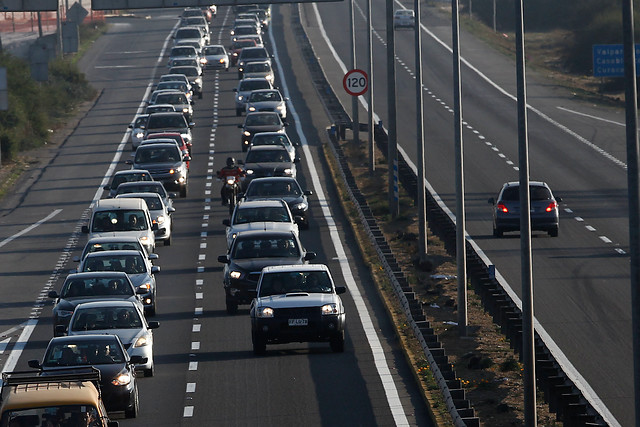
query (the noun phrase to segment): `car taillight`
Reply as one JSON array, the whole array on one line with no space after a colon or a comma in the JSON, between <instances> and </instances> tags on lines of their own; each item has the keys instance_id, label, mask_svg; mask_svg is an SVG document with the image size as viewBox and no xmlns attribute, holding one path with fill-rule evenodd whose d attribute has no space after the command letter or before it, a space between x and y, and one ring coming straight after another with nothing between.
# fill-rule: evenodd
<instances>
[{"instance_id":1,"label":"car taillight","mask_svg":"<svg viewBox=\"0 0 640 427\"><path fill-rule=\"evenodd\" d=\"M546 207L546 211L549 212L551 212L555 210L558 206L556 202L554 201L553 201Z\"/></svg>"},{"instance_id":2,"label":"car taillight","mask_svg":"<svg viewBox=\"0 0 640 427\"><path fill-rule=\"evenodd\" d=\"M502 203L498 203L497 205L497 209L502 212L504 213L508 213L509 211L507 207Z\"/></svg>"}]
</instances>

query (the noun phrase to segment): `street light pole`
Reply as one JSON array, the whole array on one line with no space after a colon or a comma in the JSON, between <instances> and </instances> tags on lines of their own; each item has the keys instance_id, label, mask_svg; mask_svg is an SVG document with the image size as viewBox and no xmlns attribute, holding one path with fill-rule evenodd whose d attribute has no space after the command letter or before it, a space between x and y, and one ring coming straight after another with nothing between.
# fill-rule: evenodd
<instances>
[{"instance_id":1,"label":"street light pole","mask_svg":"<svg viewBox=\"0 0 640 427\"><path fill-rule=\"evenodd\" d=\"M388 134L388 150L387 154L388 160L388 198L390 213L393 218L397 218L399 214L399 198L398 175L397 140L396 103L396 80L395 57L395 33L393 25L393 0L386 0L386 14L387 56L387 86L388 116L389 123Z\"/></svg>"}]
</instances>

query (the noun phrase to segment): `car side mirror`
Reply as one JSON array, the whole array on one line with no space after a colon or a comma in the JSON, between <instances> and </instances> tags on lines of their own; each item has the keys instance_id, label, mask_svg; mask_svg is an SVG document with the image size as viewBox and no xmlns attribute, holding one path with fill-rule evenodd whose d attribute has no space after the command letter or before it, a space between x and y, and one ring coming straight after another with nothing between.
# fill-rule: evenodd
<instances>
[{"instance_id":1,"label":"car side mirror","mask_svg":"<svg viewBox=\"0 0 640 427\"><path fill-rule=\"evenodd\" d=\"M298 157L294 158L294 163L298 163L302 160Z\"/></svg>"},{"instance_id":2,"label":"car side mirror","mask_svg":"<svg viewBox=\"0 0 640 427\"><path fill-rule=\"evenodd\" d=\"M132 165L133 165L133 160L129 159L127 160L125 160L125 164Z\"/></svg>"},{"instance_id":3,"label":"car side mirror","mask_svg":"<svg viewBox=\"0 0 640 427\"><path fill-rule=\"evenodd\" d=\"M221 255L219 256L218 257L218 262L225 264L228 264L229 262L229 260L227 256L225 255Z\"/></svg>"},{"instance_id":4,"label":"car side mirror","mask_svg":"<svg viewBox=\"0 0 640 427\"><path fill-rule=\"evenodd\" d=\"M347 290L345 286L336 286L335 289L336 294L344 294L346 291Z\"/></svg>"},{"instance_id":5,"label":"car side mirror","mask_svg":"<svg viewBox=\"0 0 640 427\"><path fill-rule=\"evenodd\" d=\"M169 198L174 198L178 197L178 194L174 192L170 192L172 193L168 193Z\"/></svg>"},{"instance_id":6,"label":"car side mirror","mask_svg":"<svg viewBox=\"0 0 640 427\"><path fill-rule=\"evenodd\" d=\"M67 330L66 326L62 325L56 325L55 330L56 335L58 336L62 336L66 334Z\"/></svg>"},{"instance_id":7,"label":"car side mirror","mask_svg":"<svg viewBox=\"0 0 640 427\"><path fill-rule=\"evenodd\" d=\"M57 291L53 290L48 292L48 297L54 299L60 298L59 297Z\"/></svg>"},{"instance_id":8,"label":"car side mirror","mask_svg":"<svg viewBox=\"0 0 640 427\"><path fill-rule=\"evenodd\" d=\"M147 289L143 288L136 288L136 295L143 295L147 293Z\"/></svg>"},{"instance_id":9,"label":"car side mirror","mask_svg":"<svg viewBox=\"0 0 640 427\"><path fill-rule=\"evenodd\" d=\"M129 363L132 364L143 364L147 363L148 360L149 359L140 355L132 355L134 356L130 356Z\"/></svg>"},{"instance_id":10,"label":"car side mirror","mask_svg":"<svg viewBox=\"0 0 640 427\"><path fill-rule=\"evenodd\" d=\"M159 328L160 324L158 321L149 321L148 324L148 328L151 329L155 329Z\"/></svg>"},{"instance_id":11,"label":"car side mirror","mask_svg":"<svg viewBox=\"0 0 640 427\"><path fill-rule=\"evenodd\" d=\"M306 190L302 193L305 194L303 195L310 196L314 194L312 190Z\"/></svg>"},{"instance_id":12,"label":"car side mirror","mask_svg":"<svg viewBox=\"0 0 640 427\"><path fill-rule=\"evenodd\" d=\"M183 161L187 162L192 160L190 156L189 155L185 155L183 158Z\"/></svg>"},{"instance_id":13,"label":"car side mirror","mask_svg":"<svg viewBox=\"0 0 640 427\"><path fill-rule=\"evenodd\" d=\"M153 223L155 224L152 224L151 230L154 231L158 231L159 229L159 227L157 223Z\"/></svg>"},{"instance_id":14,"label":"car side mirror","mask_svg":"<svg viewBox=\"0 0 640 427\"><path fill-rule=\"evenodd\" d=\"M111 185L106 185L102 188L105 190L109 191L111 189L110 186Z\"/></svg>"},{"instance_id":15,"label":"car side mirror","mask_svg":"<svg viewBox=\"0 0 640 427\"><path fill-rule=\"evenodd\" d=\"M563 201L561 197L556 197L555 200L556 198L556 202L558 202L558 203Z\"/></svg>"},{"instance_id":16,"label":"car side mirror","mask_svg":"<svg viewBox=\"0 0 640 427\"><path fill-rule=\"evenodd\" d=\"M195 126L195 122L190 122L188 125L189 128L193 128Z\"/></svg>"},{"instance_id":17,"label":"car side mirror","mask_svg":"<svg viewBox=\"0 0 640 427\"><path fill-rule=\"evenodd\" d=\"M134 125L133 127L133 124L129 124L128 127L129 129L133 129Z\"/></svg>"},{"instance_id":18,"label":"car side mirror","mask_svg":"<svg viewBox=\"0 0 640 427\"><path fill-rule=\"evenodd\" d=\"M237 92L237 88L233 88L233 90L232 88L233 92Z\"/></svg>"},{"instance_id":19,"label":"car side mirror","mask_svg":"<svg viewBox=\"0 0 640 427\"><path fill-rule=\"evenodd\" d=\"M152 266L151 269L151 273L154 274L159 273L160 271L160 267L158 266Z\"/></svg>"},{"instance_id":20,"label":"car side mirror","mask_svg":"<svg viewBox=\"0 0 640 427\"><path fill-rule=\"evenodd\" d=\"M74 256L72 259L73 262L80 262L80 257L78 256Z\"/></svg>"},{"instance_id":21,"label":"car side mirror","mask_svg":"<svg viewBox=\"0 0 640 427\"><path fill-rule=\"evenodd\" d=\"M81 232L87 234L89 233L89 230L88 226L84 225L83 227L82 225Z\"/></svg>"},{"instance_id":22,"label":"car side mirror","mask_svg":"<svg viewBox=\"0 0 640 427\"><path fill-rule=\"evenodd\" d=\"M230 220L228 219L223 219L222 224L226 226L230 226L231 224L230 225Z\"/></svg>"},{"instance_id":23,"label":"car side mirror","mask_svg":"<svg viewBox=\"0 0 640 427\"><path fill-rule=\"evenodd\" d=\"M493 205L494 203L495 205L495 199L492 197L488 199L488 203Z\"/></svg>"},{"instance_id":24,"label":"car side mirror","mask_svg":"<svg viewBox=\"0 0 640 427\"><path fill-rule=\"evenodd\" d=\"M159 259L159 255L154 253L150 253L148 256L149 260L155 260Z\"/></svg>"},{"instance_id":25,"label":"car side mirror","mask_svg":"<svg viewBox=\"0 0 640 427\"><path fill-rule=\"evenodd\" d=\"M314 252L306 252L304 258L302 258L306 261L310 261L316 258L317 256L318 255Z\"/></svg>"},{"instance_id":26,"label":"car side mirror","mask_svg":"<svg viewBox=\"0 0 640 427\"><path fill-rule=\"evenodd\" d=\"M37 360L29 360L28 363L28 365L30 368L39 369L41 368L40 362Z\"/></svg>"},{"instance_id":27,"label":"car side mirror","mask_svg":"<svg viewBox=\"0 0 640 427\"><path fill-rule=\"evenodd\" d=\"M177 210L176 209L172 207L168 207L170 208L167 208L167 212L172 213L173 213Z\"/></svg>"},{"instance_id":28,"label":"car side mirror","mask_svg":"<svg viewBox=\"0 0 640 427\"><path fill-rule=\"evenodd\" d=\"M243 126L244 125L240 124L236 126L239 128L243 128Z\"/></svg>"}]
</instances>

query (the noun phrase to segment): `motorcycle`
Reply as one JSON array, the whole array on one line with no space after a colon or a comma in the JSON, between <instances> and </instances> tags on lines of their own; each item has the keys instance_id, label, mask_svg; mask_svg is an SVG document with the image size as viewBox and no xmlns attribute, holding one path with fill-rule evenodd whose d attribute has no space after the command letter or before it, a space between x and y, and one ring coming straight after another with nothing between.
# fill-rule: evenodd
<instances>
[{"instance_id":1,"label":"motorcycle","mask_svg":"<svg viewBox=\"0 0 640 427\"><path fill-rule=\"evenodd\" d=\"M239 188L240 184L237 176L226 176L224 179L224 187L223 192L226 198L226 201L229 208L229 214L231 215L238 201Z\"/></svg>"}]
</instances>

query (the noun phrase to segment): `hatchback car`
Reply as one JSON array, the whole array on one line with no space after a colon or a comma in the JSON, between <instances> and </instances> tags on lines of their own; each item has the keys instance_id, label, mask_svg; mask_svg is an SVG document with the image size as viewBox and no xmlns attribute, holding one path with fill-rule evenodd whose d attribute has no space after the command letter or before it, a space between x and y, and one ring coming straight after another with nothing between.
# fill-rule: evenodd
<instances>
[{"instance_id":1,"label":"hatchback car","mask_svg":"<svg viewBox=\"0 0 640 427\"><path fill-rule=\"evenodd\" d=\"M249 78L240 80L237 87L232 90L235 92L235 100L236 116L241 116L246 109L246 102L251 92L255 90L266 89L273 89L273 86L271 82L264 78Z\"/></svg>"},{"instance_id":2,"label":"hatchback car","mask_svg":"<svg viewBox=\"0 0 640 427\"><path fill-rule=\"evenodd\" d=\"M226 232L227 248L230 248L235 238L239 233L254 230L260 230L291 231L299 235L299 227L287 204L282 200L255 200L239 203L236 205L230 219L224 219L222 224L226 226Z\"/></svg>"},{"instance_id":3,"label":"hatchback car","mask_svg":"<svg viewBox=\"0 0 640 427\"><path fill-rule=\"evenodd\" d=\"M297 160L296 150L294 145L286 133L278 132L261 132L254 135L251 140L250 148L254 146L272 145L284 147L290 155L292 162Z\"/></svg>"},{"instance_id":4,"label":"hatchback car","mask_svg":"<svg viewBox=\"0 0 640 427\"><path fill-rule=\"evenodd\" d=\"M116 197L119 198L140 198L146 201L151 215L152 221L158 225L158 230L156 233L156 241L162 241L165 247L171 245L171 241L173 226L173 221L172 219L175 208L171 206L166 206L162 198L159 194L146 192L147 193L137 193L121 194Z\"/></svg>"},{"instance_id":5,"label":"hatchback car","mask_svg":"<svg viewBox=\"0 0 640 427\"><path fill-rule=\"evenodd\" d=\"M238 234L227 254L218 257L219 262L225 264L223 272L223 282L226 298L226 309L228 314L236 314L239 304L249 304L256 295L256 287L262 268L272 265L295 264L304 264L316 257L315 252L307 252L302 245L298 236L294 232L260 231L248 231Z\"/></svg>"},{"instance_id":6,"label":"hatchback car","mask_svg":"<svg viewBox=\"0 0 640 427\"><path fill-rule=\"evenodd\" d=\"M143 168L150 172L155 181L162 182L165 188L179 190L181 197L187 197L188 179L188 170L186 162L191 160L189 156L184 156L175 142L173 143L149 144L142 144L136 152L133 160L127 160L127 164L132 164L133 168L139 169Z\"/></svg>"},{"instance_id":7,"label":"hatchback car","mask_svg":"<svg viewBox=\"0 0 640 427\"><path fill-rule=\"evenodd\" d=\"M229 67L229 57L223 45L208 45L203 48L203 57L205 60L205 69L220 69L228 71Z\"/></svg>"},{"instance_id":8,"label":"hatchback car","mask_svg":"<svg viewBox=\"0 0 640 427\"><path fill-rule=\"evenodd\" d=\"M109 191L109 198L115 197L116 192L119 185L123 183L129 182L144 181L152 181L153 179L148 171L144 170L136 169L129 169L116 172L111 179L111 183L104 186L104 190Z\"/></svg>"},{"instance_id":9,"label":"hatchback car","mask_svg":"<svg viewBox=\"0 0 640 427\"><path fill-rule=\"evenodd\" d=\"M136 293L141 296L146 313L152 316L156 314L157 288L155 274L159 273L160 267L152 264L140 251L128 250L122 250L118 251L105 251L95 252L87 255L80 265L79 272L120 271L127 274L136 289Z\"/></svg>"},{"instance_id":10,"label":"hatchback car","mask_svg":"<svg viewBox=\"0 0 640 427\"><path fill-rule=\"evenodd\" d=\"M393 24L394 29L401 28L415 28L415 11L408 9L401 9L394 11Z\"/></svg>"},{"instance_id":11,"label":"hatchback car","mask_svg":"<svg viewBox=\"0 0 640 427\"><path fill-rule=\"evenodd\" d=\"M287 203L294 217L299 217L297 222L302 229L309 229L308 209L309 207L307 197L314 193L310 190L303 190L295 179L290 177L268 177L266 178L257 178L251 181L243 195L243 200L247 201L259 199L282 199Z\"/></svg>"},{"instance_id":12,"label":"hatchback car","mask_svg":"<svg viewBox=\"0 0 640 427\"><path fill-rule=\"evenodd\" d=\"M262 270L257 288L257 296L252 302L250 310L253 351L259 355L265 353L267 344L280 344L294 342L329 342L333 352L344 352L345 310L339 295L347 291L345 286L335 286L328 267L321 264L311 265L286 265L266 267Z\"/></svg>"},{"instance_id":13,"label":"hatchback car","mask_svg":"<svg viewBox=\"0 0 640 427\"><path fill-rule=\"evenodd\" d=\"M246 176L242 186L246 187L254 178L269 177L291 177L295 178L297 174L296 165L286 148L280 145L260 145L251 147L248 151L245 158L244 165Z\"/></svg>"},{"instance_id":14,"label":"hatchback car","mask_svg":"<svg viewBox=\"0 0 640 427\"><path fill-rule=\"evenodd\" d=\"M146 359L146 363L141 363L135 367L142 371L146 377L153 376L155 368L153 356L153 329L159 328L159 321L147 321L139 306L129 301L94 301L78 305L70 320L67 335L72 336L95 334L113 334L119 337L130 356L139 356Z\"/></svg>"},{"instance_id":15,"label":"hatchback car","mask_svg":"<svg viewBox=\"0 0 640 427\"><path fill-rule=\"evenodd\" d=\"M241 146L243 152L247 151L251 140L256 133L265 132L280 132L284 133L284 129L287 123L280 118L280 114L276 112L251 112L246 115L244 122L240 125L237 126L242 129L241 140Z\"/></svg>"},{"instance_id":16,"label":"hatchback car","mask_svg":"<svg viewBox=\"0 0 640 427\"><path fill-rule=\"evenodd\" d=\"M530 202L530 215L531 231L545 231L552 237L557 237L559 230L559 215L558 202L562 202L562 198L555 198L549 186L545 182L531 181L529 186ZM502 237L504 232L520 231L520 187L519 182L509 182L504 184L496 199L491 198L487 201L493 205L493 236Z\"/></svg>"},{"instance_id":17,"label":"hatchback car","mask_svg":"<svg viewBox=\"0 0 640 427\"><path fill-rule=\"evenodd\" d=\"M280 114L282 120L286 120L287 116L286 102L289 98L284 98L278 89L264 89L262 90L255 90L250 93L247 99L246 108L246 112L276 112Z\"/></svg>"},{"instance_id":18,"label":"hatchback car","mask_svg":"<svg viewBox=\"0 0 640 427\"><path fill-rule=\"evenodd\" d=\"M124 411L126 418L134 418L138 415L139 401L135 365L147 361L139 356L130 357L117 335L102 334L100 335L68 336L52 338L47 346L42 361L36 360L27 361L29 366L40 370L43 376L59 373L71 367L83 367L92 366L98 369L100 373L100 388L104 405L109 412L116 411Z\"/></svg>"},{"instance_id":19,"label":"hatchback car","mask_svg":"<svg viewBox=\"0 0 640 427\"><path fill-rule=\"evenodd\" d=\"M127 300L139 305L142 310L142 303L129 277L124 272L104 271L102 272L72 273L66 277L59 294L56 290L49 291L48 297L56 300L53 309L53 326L54 336L62 336L67 327L70 319L77 305L86 302L108 299L113 300Z\"/></svg>"}]
</instances>

